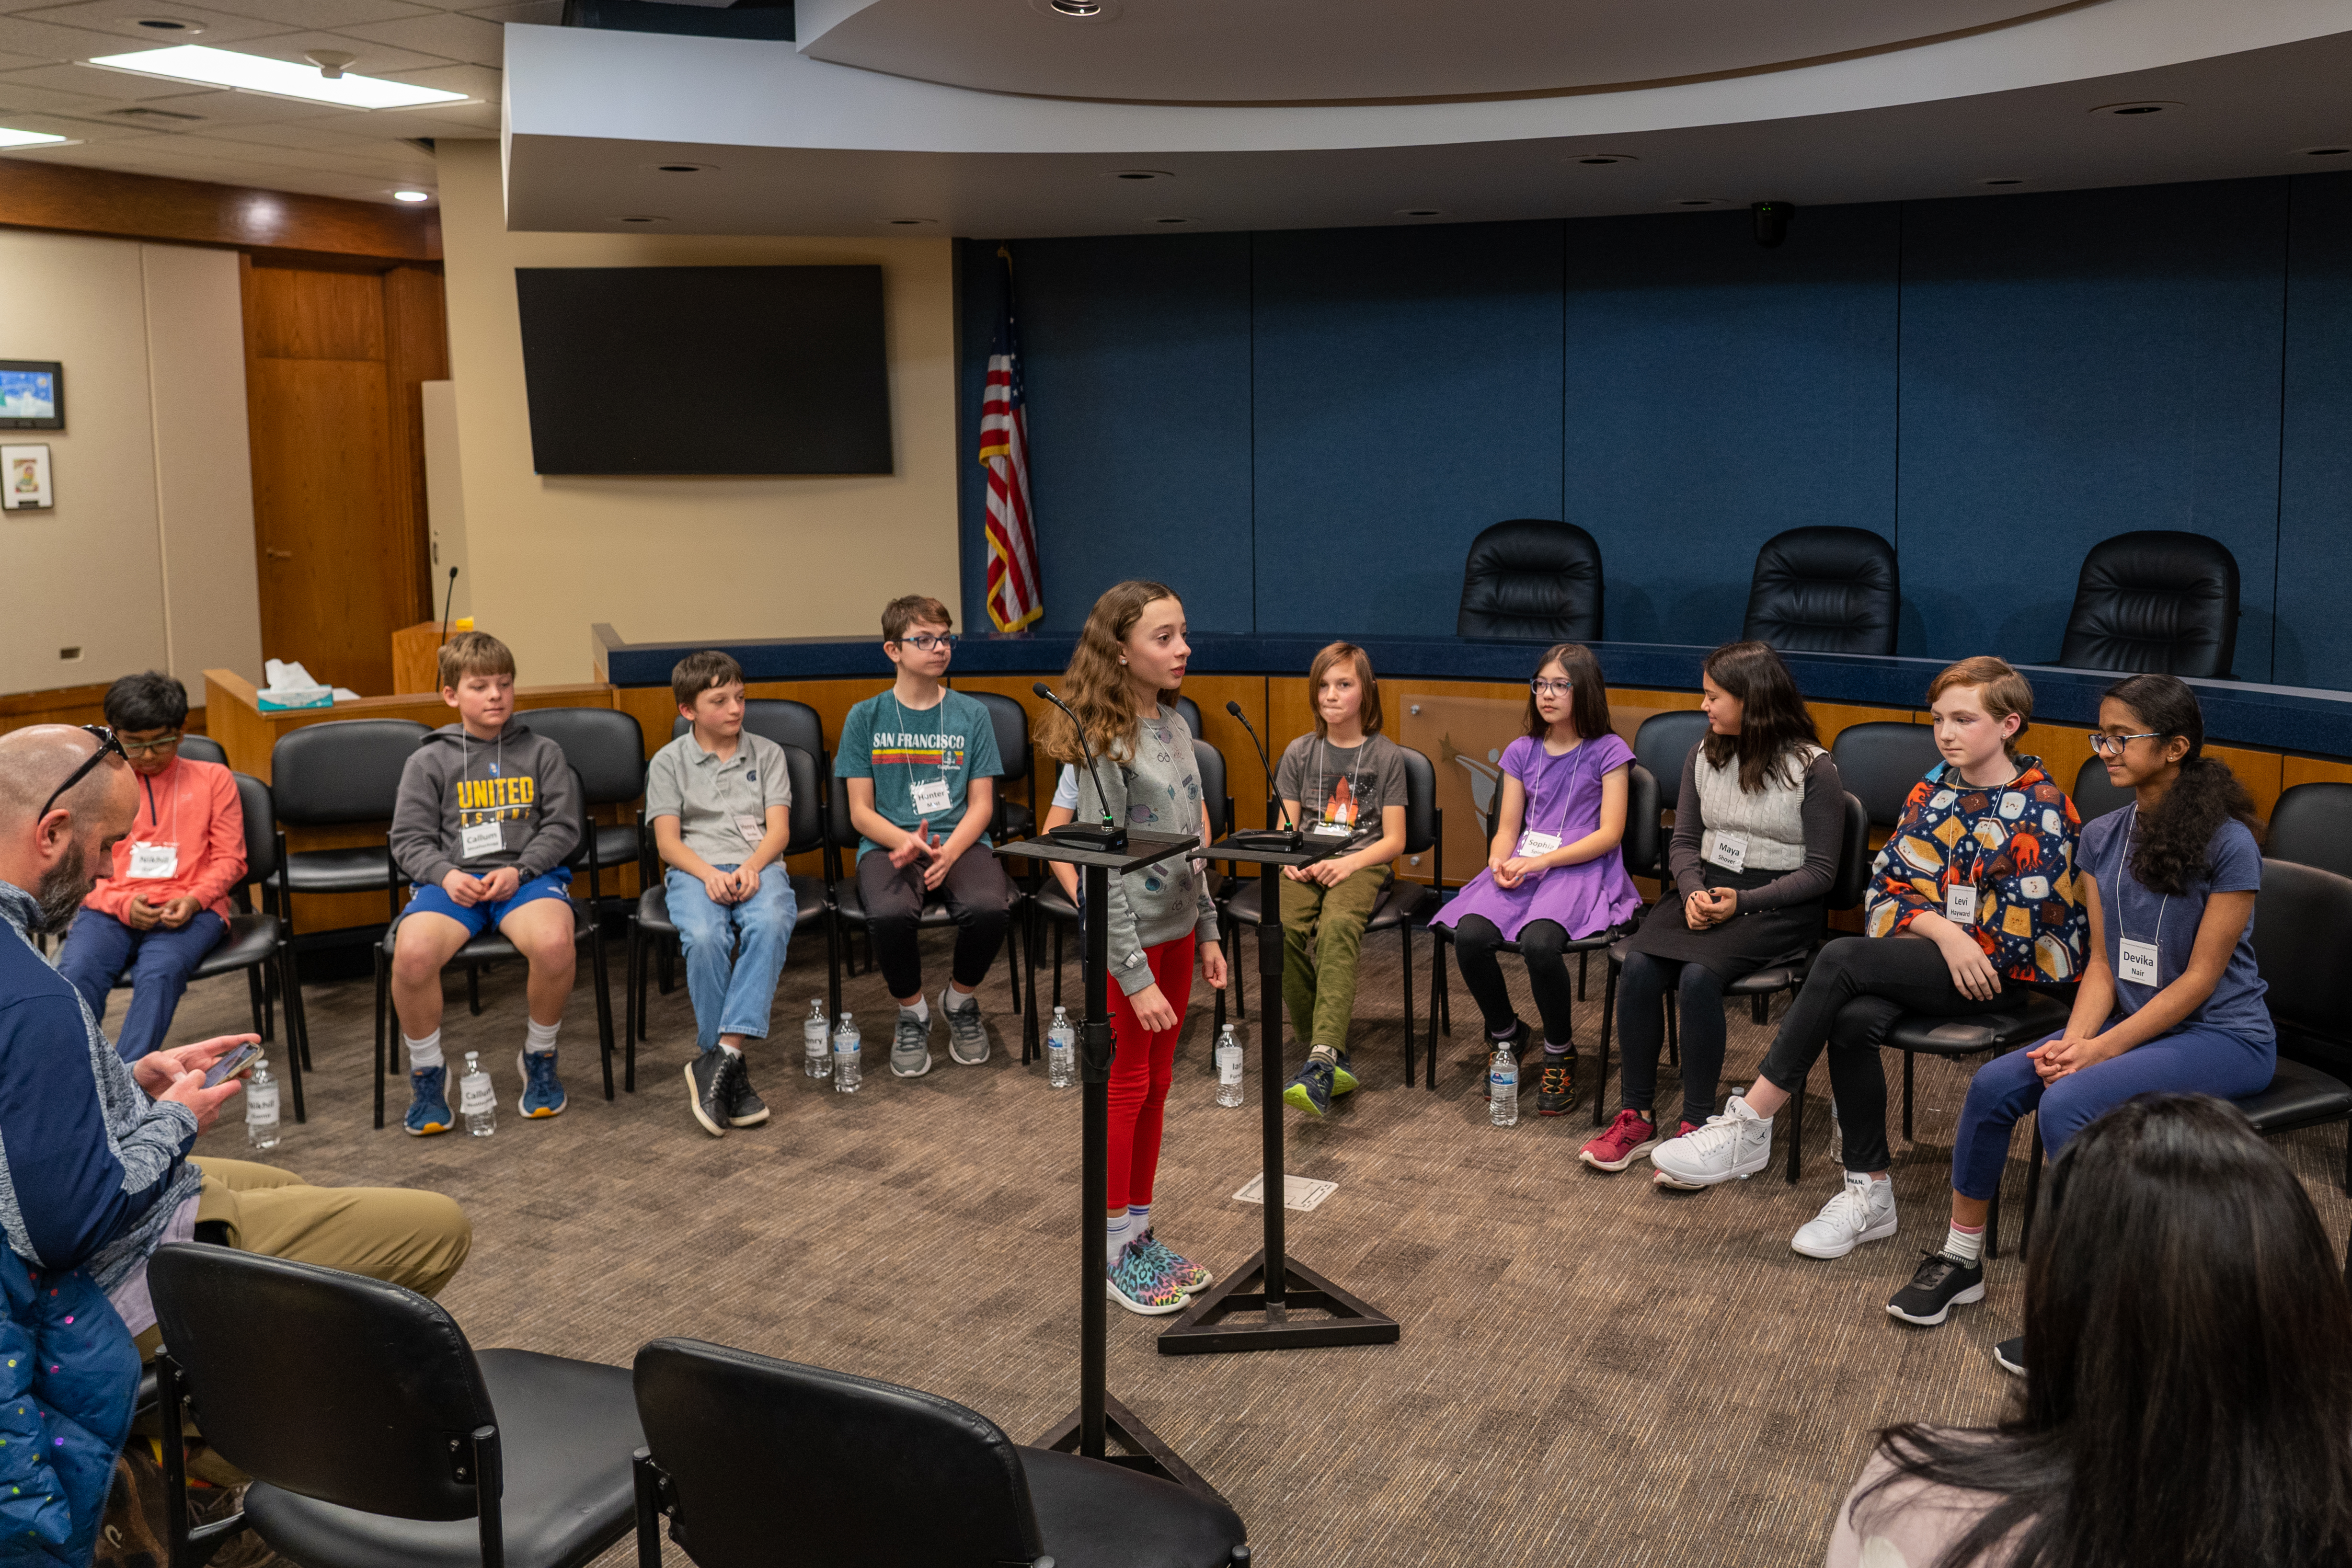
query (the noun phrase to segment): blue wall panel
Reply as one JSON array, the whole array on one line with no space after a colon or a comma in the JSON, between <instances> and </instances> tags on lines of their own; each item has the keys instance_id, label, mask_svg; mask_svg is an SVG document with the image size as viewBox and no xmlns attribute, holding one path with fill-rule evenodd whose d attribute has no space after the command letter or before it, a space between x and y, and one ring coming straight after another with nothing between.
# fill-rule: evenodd
<instances>
[{"instance_id":1,"label":"blue wall panel","mask_svg":"<svg viewBox=\"0 0 2352 1568\"><path fill-rule=\"evenodd\" d=\"M1579 221L1567 225L1566 516L1591 531L1602 549L1610 639L1711 643L1739 634L1757 549L1774 533L1810 523L1857 527L1895 538L1896 268L1897 207L1868 204L1801 213L1780 248L1759 247L1747 213Z\"/></svg>"},{"instance_id":2,"label":"blue wall panel","mask_svg":"<svg viewBox=\"0 0 2352 1568\"><path fill-rule=\"evenodd\" d=\"M2352 686L2352 619L2345 614L2345 570L2352 550L2352 173L2295 178L2291 197L2284 383L2284 405L2273 679L2280 684L2332 687ZM2273 585L2248 583L2245 595L2269 594Z\"/></svg>"},{"instance_id":3,"label":"blue wall panel","mask_svg":"<svg viewBox=\"0 0 2352 1568\"><path fill-rule=\"evenodd\" d=\"M1506 517L1561 516L1562 225L1546 223L1275 233L1255 236L1254 279L1257 626L1263 630L1453 633L1467 545L1479 529Z\"/></svg>"},{"instance_id":4,"label":"blue wall panel","mask_svg":"<svg viewBox=\"0 0 2352 1568\"><path fill-rule=\"evenodd\" d=\"M2283 179L1910 204L1905 210L1901 387L1901 550L1904 590L1924 624L1916 653L1991 653L2045 663L2056 656L2083 554L2100 539L2132 529L2185 528L2220 538L2236 556L2250 601L2242 618L2236 674L2267 680L2277 515L2285 183Z\"/></svg>"}]
</instances>

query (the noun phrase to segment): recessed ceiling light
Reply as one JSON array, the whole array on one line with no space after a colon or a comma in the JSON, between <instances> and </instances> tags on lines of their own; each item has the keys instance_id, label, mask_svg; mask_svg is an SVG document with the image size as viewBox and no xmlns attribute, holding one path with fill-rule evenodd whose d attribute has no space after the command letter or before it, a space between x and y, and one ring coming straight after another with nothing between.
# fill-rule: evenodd
<instances>
[{"instance_id":1,"label":"recessed ceiling light","mask_svg":"<svg viewBox=\"0 0 2352 1568\"><path fill-rule=\"evenodd\" d=\"M1113 18L1121 12L1121 0L1027 0L1031 8L1041 15L1057 21L1098 22Z\"/></svg>"},{"instance_id":2,"label":"recessed ceiling light","mask_svg":"<svg viewBox=\"0 0 2352 1568\"><path fill-rule=\"evenodd\" d=\"M1110 177L1122 181L1139 182L1171 179L1174 177L1171 172L1164 171L1139 169L1112 172Z\"/></svg>"},{"instance_id":3,"label":"recessed ceiling light","mask_svg":"<svg viewBox=\"0 0 2352 1568\"><path fill-rule=\"evenodd\" d=\"M365 110L393 109L466 100L466 94L347 73L330 78L311 66L196 45L181 46L92 58L87 63L110 69Z\"/></svg>"},{"instance_id":4,"label":"recessed ceiling light","mask_svg":"<svg viewBox=\"0 0 2352 1568\"><path fill-rule=\"evenodd\" d=\"M1397 209L1394 215L1420 218L1445 215L1443 209L1419 207L1405 209Z\"/></svg>"},{"instance_id":5,"label":"recessed ceiling light","mask_svg":"<svg viewBox=\"0 0 2352 1568\"><path fill-rule=\"evenodd\" d=\"M68 143L71 139L56 134L0 127L0 148L8 148L58 145Z\"/></svg>"},{"instance_id":6,"label":"recessed ceiling light","mask_svg":"<svg viewBox=\"0 0 2352 1568\"><path fill-rule=\"evenodd\" d=\"M1602 166L1638 162L1634 155L1609 152L1597 152L1577 157L1574 161L1580 164L1591 166Z\"/></svg>"},{"instance_id":7,"label":"recessed ceiling light","mask_svg":"<svg viewBox=\"0 0 2352 1568\"><path fill-rule=\"evenodd\" d=\"M2002 187L2021 185L2024 183L2022 177L1986 177L1978 179L1973 183L1986 187Z\"/></svg>"},{"instance_id":8,"label":"recessed ceiling light","mask_svg":"<svg viewBox=\"0 0 2352 1568\"><path fill-rule=\"evenodd\" d=\"M2294 150L2302 155L2315 157L2333 157L2352 154L2352 146L2343 145L2322 145Z\"/></svg>"},{"instance_id":9,"label":"recessed ceiling light","mask_svg":"<svg viewBox=\"0 0 2352 1568\"><path fill-rule=\"evenodd\" d=\"M2092 114L2125 118L2150 116L2178 110L2186 106L2179 102L2165 100L2144 100L2098 106L2090 110Z\"/></svg>"},{"instance_id":10,"label":"recessed ceiling light","mask_svg":"<svg viewBox=\"0 0 2352 1568\"><path fill-rule=\"evenodd\" d=\"M1056 14L1066 16L1085 18L1099 16L1104 8L1102 0L1049 0L1050 6Z\"/></svg>"},{"instance_id":11,"label":"recessed ceiling light","mask_svg":"<svg viewBox=\"0 0 2352 1568\"><path fill-rule=\"evenodd\" d=\"M667 217L653 215L625 215L614 220L625 225L649 225L671 221Z\"/></svg>"},{"instance_id":12,"label":"recessed ceiling light","mask_svg":"<svg viewBox=\"0 0 2352 1568\"><path fill-rule=\"evenodd\" d=\"M132 24L140 28L193 36L202 33L205 29L202 24L168 17L136 18Z\"/></svg>"},{"instance_id":13,"label":"recessed ceiling light","mask_svg":"<svg viewBox=\"0 0 2352 1568\"><path fill-rule=\"evenodd\" d=\"M409 204L421 204L431 200L430 193L419 190L408 189L401 189L391 193L395 201Z\"/></svg>"}]
</instances>

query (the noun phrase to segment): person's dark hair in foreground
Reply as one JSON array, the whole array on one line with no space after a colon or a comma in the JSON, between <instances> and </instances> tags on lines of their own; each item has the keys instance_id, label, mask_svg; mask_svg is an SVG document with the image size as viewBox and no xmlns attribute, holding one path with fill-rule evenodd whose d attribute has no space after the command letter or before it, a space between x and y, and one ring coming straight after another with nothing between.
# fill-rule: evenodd
<instances>
[{"instance_id":1,"label":"person's dark hair in foreground","mask_svg":"<svg viewBox=\"0 0 2352 1568\"><path fill-rule=\"evenodd\" d=\"M2228 1103L2200 1095L2152 1095L2121 1103L2076 1136L2055 1163L2028 1252L2024 1312L2026 1376L2019 1406L1990 1431L1899 1426L1882 1433L1873 1470L1851 1506L1853 1531L1866 1540L1918 1502L1982 1512L1970 1525L1963 1512L1940 1537L1939 1568L1981 1563L2022 1568L2199 1568L2226 1564L2290 1568L2352 1563L2352 1301L2309 1197L2286 1164ZM1918 1483L1973 1495L1922 1497Z\"/></svg>"}]
</instances>

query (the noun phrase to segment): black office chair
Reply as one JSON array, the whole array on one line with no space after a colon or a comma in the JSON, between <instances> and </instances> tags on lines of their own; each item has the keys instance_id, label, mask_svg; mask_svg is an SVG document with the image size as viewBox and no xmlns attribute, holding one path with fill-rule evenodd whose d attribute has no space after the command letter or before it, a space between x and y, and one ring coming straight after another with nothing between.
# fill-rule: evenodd
<instances>
[{"instance_id":1,"label":"black office chair","mask_svg":"<svg viewBox=\"0 0 2352 1568\"><path fill-rule=\"evenodd\" d=\"M1869 822L1866 810L1855 796L1846 791L1839 861L1823 904L1829 911L1856 908L1866 891L1871 858L1868 847ZM1749 999L1753 1021L1760 1026L1767 1020L1769 998L1778 992L1793 992L1802 986L1820 947L1790 963L1768 966L1736 979L1725 988L1727 1006L1734 997ZM1603 1125L1603 1092L1608 1076L1617 979L1631 948L1626 941L1611 946L1602 1015L1600 1069L1597 1076L1593 1125ZM1675 994L1669 989L1664 1000L1670 1043L1676 1030Z\"/></svg>"},{"instance_id":2,"label":"black office chair","mask_svg":"<svg viewBox=\"0 0 2352 1568\"><path fill-rule=\"evenodd\" d=\"M1014 699L992 692L966 692L989 712L1003 772L994 781L995 807L991 828L992 839L996 842L1034 834L1037 818L1033 751L1027 711ZM1019 786L1024 799L1013 800L1009 792Z\"/></svg>"},{"instance_id":3,"label":"black office chair","mask_svg":"<svg viewBox=\"0 0 2352 1568\"><path fill-rule=\"evenodd\" d=\"M1189 731L1197 739L1202 738L1203 735L1202 713L1196 702L1192 698L1180 693L1171 702L1163 705L1171 706L1184 718Z\"/></svg>"},{"instance_id":4,"label":"black office chair","mask_svg":"<svg viewBox=\"0 0 2352 1568\"><path fill-rule=\"evenodd\" d=\"M625 967L625 1016L624 1087L634 1093L636 1042L647 1035L648 966L657 945L667 952L678 942L678 929L670 914L665 872L655 850L649 823L643 833L640 869L641 892L628 919L628 941ZM783 744L791 797L786 858L824 849L823 795L816 759L799 746ZM814 923L823 929L826 943L829 1015L837 1017L840 1011L840 963L828 887L823 878L788 873L795 900L794 936Z\"/></svg>"},{"instance_id":5,"label":"black office chair","mask_svg":"<svg viewBox=\"0 0 2352 1568\"><path fill-rule=\"evenodd\" d=\"M1657 784L1661 811L1672 812L1676 809L1685 763L1691 750L1711 732L1705 713L1694 708L1660 712L1644 720L1637 729L1633 743L1635 760L1651 772ZM1647 868L1631 867L1638 874L1654 874Z\"/></svg>"},{"instance_id":6,"label":"black office chair","mask_svg":"<svg viewBox=\"0 0 2352 1568\"><path fill-rule=\"evenodd\" d=\"M1051 1568L1052 1564L1119 1563L1129 1568L1211 1568L1249 1561L1244 1521L1223 1503L1120 1464L1013 1444L988 1417L937 1395L691 1340L661 1338L644 1346L635 1357L635 1395L647 1445L636 1458L639 1568L660 1568L662 1516L671 1519L673 1538L699 1568L769 1568L777 1563L911 1565L940 1568Z\"/></svg>"},{"instance_id":7,"label":"black office chair","mask_svg":"<svg viewBox=\"0 0 2352 1568\"><path fill-rule=\"evenodd\" d=\"M2078 769L2072 796L2080 821L2086 824L2097 817L2129 807L2135 802L2136 795L2132 789L2111 783L2101 758L2094 755Z\"/></svg>"},{"instance_id":8,"label":"black office chair","mask_svg":"<svg viewBox=\"0 0 2352 1568\"><path fill-rule=\"evenodd\" d=\"M1944 760L1937 747L1932 726L1897 721L1854 724L1840 732L1830 749L1845 788L1862 800L1872 829L1889 831L1900 821L1913 789Z\"/></svg>"},{"instance_id":9,"label":"black office chair","mask_svg":"<svg viewBox=\"0 0 2352 1568\"><path fill-rule=\"evenodd\" d=\"M352 1273L217 1246L177 1242L156 1250L146 1274L166 1349L157 1359L170 1563L205 1563L229 1536L247 1528L288 1561L320 1568L579 1568L628 1531L635 1500L631 1454L644 1443L626 1370L516 1349L474 1350L446 1309L413 1291ZM205 1442L224 1460L253 1478L236 1514L190 1529L183 1437L186 1406L199 1413Z\"/></svg>"},{"instance_id":10,"label":"black office chair","mask_svg":"<svg viewBox=\"0 0 2352 1568\"><path fill-rule=\"evenodd\" d=\"M1456 634L1460 637L1556 643L1600 641L1603 634L1603 578L1601 550L1591 534L1576 525L1549 519L1516 519L1493 524L1475 537L1465 559Z\"/></svg>"},{"instance_id":11,"label":"black office chair","mask_svg":"<svg viewBox=\"0 0 2352 1568\"><path fill-rule=\"evenodd\" d=\"M2164 673L2184 677L2231 678L2241 593L2238 564L2225 545L2204 534L2173 530L2143 530L2118 535L2095 545L2084 559L2057 662L2063 666L2125 673Z\"/></svg>"},{"instance_id":12,"label":"black office chair","mask_svg":"<svg viewBox=\"0 0 2352 1568\"><path fill-rule=\"evenodd\" d=\"M207 736L184 733L177 755L182 758L207 762L225 767L231 765L225 748Z\"/></svg>"},{"instance_id":13,"label":"black office chair","mask_svg":"<svg viewBox=\"0 0 2352 1568\"><path fill-rule=\"evenodd\" d=\"M1767 540L1755 562L1742 635L1784 651L1890 655L1895 652L1899 610L1899 569L1893 546L1878 533L1855 528L1813 526L1788 530Z\"/></svg>"},{"instance_id":14,"label":"black office chair","mask_svg":"<svg viewBox=\"0 0 2352 1568\"><path fill-rule=\"evenodd\" d=\"M603 866L615 871L637 859L640 827L630 809L643 798L646 762L642 727L633 715L612 708L553 707L527 710L518 716L526 727L560 746L574 771L592 816L597 808L621 808L614 821L596 823L597 852ZM619 904L623 896L617 887L605 893L606 903Z\"/></svg>"},{"instance_id":15,"label":"black office chair","mask_svg":"<svg viewBox=\"0 0 2352 1568\"><path fill-rule=\"evenodd\" d=\"M2321 869L2352 878L2352 783L2315 782L2295 785L2284 791L2273 809L2263 851L2271 858Z\"/></svg>"},{"instance_id":16,"label":"black office chair","mask_svg":"<svg viewBox=\"0 0 2352 1568\"><path fill-rule=\"evenodd\" d=\"M408 719L376 718L331 721L298 728L280 736L271 750L271 793L279 828L351 831L363 826L387 828L395 805L400 779L407 759L431 731ZM378 834L362 844L281 854L278 860L278 909L289 945L288 1009L296 1052L310 1065L291 895L384 892L387 922L397 919L404 880L393 860L388 838Z\"/></svg>"}]
</instances>

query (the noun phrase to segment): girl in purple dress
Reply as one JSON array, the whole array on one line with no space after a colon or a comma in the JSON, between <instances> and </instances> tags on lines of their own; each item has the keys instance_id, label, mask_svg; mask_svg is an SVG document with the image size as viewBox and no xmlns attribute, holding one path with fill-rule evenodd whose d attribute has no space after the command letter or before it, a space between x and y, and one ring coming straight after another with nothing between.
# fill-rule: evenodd
<instances>
[{"instance_id":1,"label":"girl in purple dress","mask_svg":"<svg viewBox=\"0 0 2352 1568\"><path fill-rule=\"evenodd\" d=\"M1496 955L1502 943L1516 942L1525 961L1545 1035L1537 1107L1541 1115L1563 1115L1573 1103L1572 988L1563 946L1630 923L1643 906L1619 852L1626 823L1631 747L1612 729L1602 671L1589 649L1564 643L1547 651L1531 683L1525 732L1500 757L1501 788L1488 867L1454 896L1433 923L1452 927L1462 980L1482 1009L1490 1040L1523 1056L1530 1033L1509 999Z\"/></svg>"}]
</instances>

